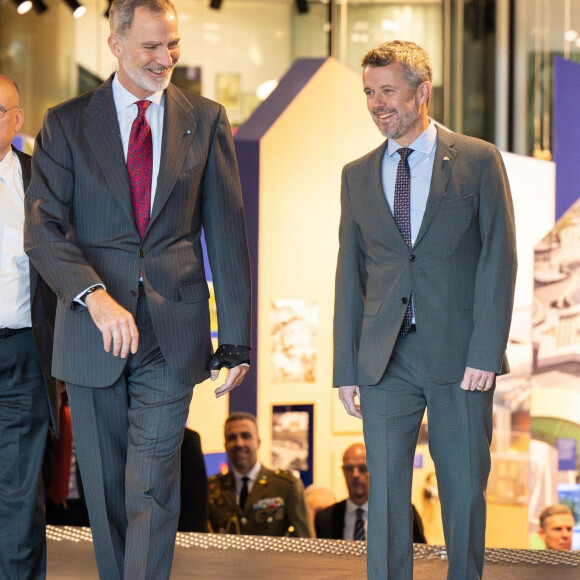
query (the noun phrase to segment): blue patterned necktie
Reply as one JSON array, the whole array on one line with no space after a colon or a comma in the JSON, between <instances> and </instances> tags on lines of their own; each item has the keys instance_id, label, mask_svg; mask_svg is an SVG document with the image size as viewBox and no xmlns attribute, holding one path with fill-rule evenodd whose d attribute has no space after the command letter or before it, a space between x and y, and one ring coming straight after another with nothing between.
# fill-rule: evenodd
<instances>
[{"instance_id":1,"label":"blue patterned necktie","mask_svg":"<svg viewBox=\"0 0 580 580\"><path fill-rule=\"evenodd\" d=\"M412 250L410 219L410 200L411 178L410 168L408 160L409 155L414 151L409 148L400 148L398 151L400 158L397 169L394 197L393 209L394 219L409 250ZM412 325L413 313L412 299L410 298L407 304L405 315L398 336L405 337L408 333Z\"/></svg>"},{"instance_id":2,"label":"blue patterned necktie","mask_svg":"<svg viewBox=\"0 0 580 580\"><path fill-rule=\"evenodd\" d=\"M364 541L365 537L364 518L363 519L364 511L362 508L356 508L356 518L354 530L353 539L359 541Z\"/></svg>"}]
</instances>

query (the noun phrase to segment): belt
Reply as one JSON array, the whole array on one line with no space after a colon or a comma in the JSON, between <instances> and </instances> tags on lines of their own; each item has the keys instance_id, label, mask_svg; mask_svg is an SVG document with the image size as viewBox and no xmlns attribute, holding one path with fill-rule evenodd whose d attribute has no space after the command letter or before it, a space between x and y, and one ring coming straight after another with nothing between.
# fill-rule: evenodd
<instances>
[{"instance_id":1,"label":"belt","mask_svg":"<svg viewBox=\"0 0 580 580\"><path fill-rule=\"evenodd\" d=\"M146 293L144 289L144 285L140 283L139 282L138 289L138 297L145 297L146 295Z\"/></svg>"},{"instance_id":2,"label":"belt","mask_svg":"<svg viewBox=\"0 0 580 580\"><path fill-rule=\"evenodd\" d=\"M416 324L412 324L409 330L409 332L416 332Z\"/></svg>"},{"instance_id":3,"label":"belt","mask_svg":"<svg viewBox=\"0 0 580 580\"><path fill-rule=\"evenodd\" d=\"M30 326L29 327L21 328L16 329L10 328L0 328L0 339L5 339L20 333L25 332L31 330Z\"/></svg>"}]
</instances>

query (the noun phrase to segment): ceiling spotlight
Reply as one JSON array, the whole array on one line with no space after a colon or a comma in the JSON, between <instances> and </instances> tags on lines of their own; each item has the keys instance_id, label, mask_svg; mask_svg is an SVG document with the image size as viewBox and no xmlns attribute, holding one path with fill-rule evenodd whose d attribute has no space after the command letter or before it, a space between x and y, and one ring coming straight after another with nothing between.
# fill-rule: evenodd
<instances>
[{"instance_id":1,"label":"ceiling spotlight","mask_svg":"<svg viewBox=\"0 0 580 580\"><path fill-rule=\"evenodd\" d=\"M17 10L18 14L24 14L30 11L33 5L31 0L14 0L14 2L17 6Z\"/></svg>"},{"instance_id":2,"label":"ceiling spotlight","mask_svg":"<svg viewBox=\"0 0 580 580\"><path fill-rule=\"evenodd\" d=\"M209 7L213 9L218 10L221 8L222 0L211 0L210 3Z\"/></svg>"},{"instance_id":3,"label":"ceiling spotlight","mask_svg":"<svg viewBox=\"0 0 580 580\"><path fill-rule=\"evenodd\" d=\"M73 12L73 17L78 19L82 17L86 12L86 7L82 5L76 0L64 0L66 4L70 7Z\"/></svg>"},{"instance_id":4,"label":"ceiling spotlight","mask_svg":"<svg viewBox=\"0 0 580 580\"><path fill-rule=\"evenodd\" d=\"M300 14L304 14L308 12L309 10L307 0L296 0L297 9Z\"/></svg>"},{"instance_id":5,"label":"ceiling spotlight","mask_svg":"<svg viewBox=\"0 0 580 580\"><path fill-rule=\"evenodd\" d=\"M104 11L104 16L105 18L109 18L110 9L112 4L112 1L114 0L107 0L107 8L105 12Z\"/></svg>"}]
</instances>

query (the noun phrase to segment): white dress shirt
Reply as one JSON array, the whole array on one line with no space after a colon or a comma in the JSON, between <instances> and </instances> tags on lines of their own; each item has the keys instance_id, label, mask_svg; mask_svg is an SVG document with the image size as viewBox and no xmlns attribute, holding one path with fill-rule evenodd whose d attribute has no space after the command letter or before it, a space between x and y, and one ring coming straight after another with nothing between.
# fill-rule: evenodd
<instances>
[{"instance_id":1,"label":"white dress shirt","mask_svg":"<svg viewBox=\"0 0 580 580\"><path fill-rule=\"evenodd\" d=\"M258 460L256 463L248 473L242 474L238 472L232 468L232 472L234 476L235 480L236 492L236 504L240 505L239 504L239 498L243 485L242 477L248 477L248 493L249 495L256 481L261 468L261 464Z\"/></svg>"},{"instance_id":2,"label":"white dress shirt","mask_svg":"<svg viewBox=\"0 0 580 580\"><path fill-rule=\"evenodd\" d=\"M22 171L20 160L10 149L0 164L0 254L1 258L0 267L0 328L24 328L31 327L30 300L29 261L23 248L24 204L24 191L22 179Z\"/></svg>"},{"instance_id":3,"label":"white dress shirt","mask_svg":"<svg viewBox=\"0 0 580 580\"><path fill-rule=\"evenodd\" d=\"M343 538L345 540L353 540L356 520L356 510L360 507L364 512L363 516L365 528L365 538L367 533L368 511L368 501L361 505L358 505L348 498L346 501L346 506L344 519Z\"/></svg>"}]
</instances>

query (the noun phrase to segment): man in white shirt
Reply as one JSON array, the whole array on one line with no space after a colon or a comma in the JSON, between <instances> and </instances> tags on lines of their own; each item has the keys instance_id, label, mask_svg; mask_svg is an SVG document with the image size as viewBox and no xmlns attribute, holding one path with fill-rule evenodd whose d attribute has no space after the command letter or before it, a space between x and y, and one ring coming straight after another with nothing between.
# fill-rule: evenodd
<instances>
[{"instance_id":1,"label":"man in white shirt","mask_svg":"<svg viewBox=\"0 0 580 580\"><path fill-rule=\"evenodd\" d=\"M51 336L54 319L55 298L31 266L23 249L24 195L31 173L31 157L11 147L15 133L23 126L24 114L19 105L19 90L11 79L0 75L0 331L0 578L37 579L46 578L45 510L41 471L50 415L48 391L55 419L58 407L55 381L50 376Z\"/></svg>"}]
</instances>

